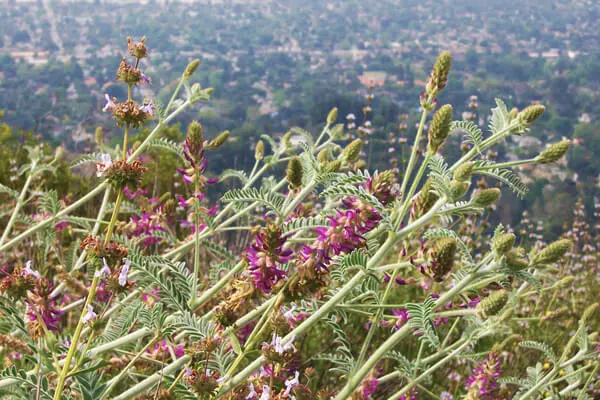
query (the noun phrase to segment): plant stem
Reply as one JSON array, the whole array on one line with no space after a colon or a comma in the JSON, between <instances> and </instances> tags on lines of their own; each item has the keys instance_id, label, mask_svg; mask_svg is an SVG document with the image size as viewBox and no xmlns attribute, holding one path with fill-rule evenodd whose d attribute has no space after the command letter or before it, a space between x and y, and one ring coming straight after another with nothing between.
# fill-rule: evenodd
<instances>
[{"instance_id":1,"label":"plant stem","mask_svg":"<svg viewBox=\"0 0 600 400\"><path fill-rule=\"evenodd\" d=\"M18 198L10 218L8 222L0 239L0 246L2 246L7 238L18 215L22 206L23 206L27 192L35 174L35 170L37 163L36 161L32 161L28 176Z\"/></svg>"},{"instance_id":2,"label":"plant stem","mask_svg":"<svg viewBox=\"0 0 600 400\"><path fill-rule=\"evenodd\" d=\"M76 350L84 324L83 319L95 296L100 279L100 276L95 276L92 281L84 306L80 315L78 323L75 330L69 350L65 359L65 363L59 375L56 389L53 400L58 400L62 398L62 393L67 376L70 368L71 362ZM106 233L105 244L109 242L112 234L112 231L116 223L118 213L123 195L123 190L119 191L111 219Z\"/></svg>"},{"instance_id":3,"label":"plant stem","mask_svg":"<svg viewBox=\"0 0 600 400\"><path fill-rule=\"evenodd\" d=\"M404 195L407 184L415 164L418 151L420 144L422 133L424 129L425 122L429 111L425 106L423 108L419 125L409 160L405 173L403 177L402 184L400 192L402 197L406 199L408 197ZM429 103L430 98L427 102Z\"/></svg>"},{"instance_id":4,"label":"plant stem","mask_svg":"<svg viewBox=\"0 0 600 400\"><path fill-rule=\"evenodd\" d=\"M406 324L391 336L366 360L364 364L356 373L349 377L346 386L340 391L335 400L344 400L349 398L356 387L361 383L363 379L378 361L401 340L411 331L410 325ZM447 292L436 301L435 308L439 307L459 293L477 276L473 273L468 275L454 287Z\"/></svg>"},{"instance_id":5,"label":"plant stem","mask_svg":"<svg viewBox=\"0 0 600 400\"><path fill-rule=\"evenodd\" d=\"M447 356L442 359L425 371L418 377L405 386L400 390L388 398L388 400L394 400L405 394L416 385L428 376L453 358L465 347L471 342L467 341L461 345Z\"/></svg>"},{"instance_id":6,"label":"plant stem","mask_svg":"<svg viewBox=\"0 0 600 400\"><path fill-rule=\"evenodd\" d=\"M110 382L108 386L99 398L101 399L109 395L118 383L123 377L126 373L135 363L139 358L143 356L146 351L161 337L157 334L133 357L130 361L120 372L117 376L110 380Z\"/></svg>"}]
</instances>

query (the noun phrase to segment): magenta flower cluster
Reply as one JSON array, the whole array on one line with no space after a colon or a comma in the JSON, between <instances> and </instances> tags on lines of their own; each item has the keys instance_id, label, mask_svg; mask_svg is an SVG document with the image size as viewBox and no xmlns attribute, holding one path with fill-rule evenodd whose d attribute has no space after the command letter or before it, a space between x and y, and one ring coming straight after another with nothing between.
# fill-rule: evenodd
<instances>
[{"instance_id":1,"label":"magenta flower cluster","mask_svg":"<svg viewBox=\"0 0 600 400\"><path fill-rule=\"evenodd\" d=\"M466 387L470 395L476 395L476 397L468 397L471 398L477 398L483 400L489 400L498 399L498 394L499 388L498 379L502 372L500 368L501 362L500 357L492 351L485 360L478 363L471 376L467 380Z\"/></svg>"},{"instance_id":2,"label":"magenta flower cluster","mask_svg":"<svg viewBox=\"0 0 600 400\"><path fill-rule=\"evenodd\" d=\"M250 265L249 272L253 280L256 287L265 293L269 293L274 285L286 277L286 271L280 268L282 264L288 263L293 251L284 248L287 239L278 227L270 225L256 235L255 241L247 250L247 259Z\"/></svg>"},{"instance_id":3,"label":"magenta flower cluster","mask_svg":"<svg viewBox=\"0 0 600 400\"><path fill-rule=\"evenodd\" d=\"M346 209L342 210L337 210L335 215L328 217L329 221L329 227L321 227L316 229L317 234L316 243L312 246L304 246L301 252L301 259L304 264L311 264L319 272L326 272L333 256L349 252L366 244L365 234L373 229L380 221L381 217L375 209L356 198L351 197L342 201Z\"/></svg>"}]
</instances>

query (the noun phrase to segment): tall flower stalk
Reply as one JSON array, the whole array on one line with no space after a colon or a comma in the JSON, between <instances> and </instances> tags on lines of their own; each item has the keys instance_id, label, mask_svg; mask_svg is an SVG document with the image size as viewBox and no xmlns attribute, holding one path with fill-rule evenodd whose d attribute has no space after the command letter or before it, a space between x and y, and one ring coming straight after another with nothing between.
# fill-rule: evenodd
<instances>
[{"instance_id":1,"label":"tall flower stalk","mask_svg":"<svg viewBox=\"0 0 600 400\"><path fill-rule=\"evenodd\" d=\"M127 43L132 62L122 59L116 78L127 85L127 100L120 101L107 95L105 108L123 130L121 153L101 153L97 160L97 175L103 179L91 192L10 240L9 236L30 192L36 169L48 162L33 163L0 242L0 251L14 250L21 239L37 237L52 222L65 217L103 191L105 195L96 218L81 218L95 225L81 243L81 253L69 271L54 267L38 261L26 264L20 261L1 267L0 292L27 305L27 339L18 328L10 335L0 335L0 346L27 352L31 344L41 356L49 349L48 363L31 366L13 353L9 358L23 373L0 378L0 389L57 372L54 400L58 400L92 382L105 384L101 398L127 399L142 395L168 399L191 394L209 399L415 398L423 394L437 396L427 384L461 359L473 357L469 349L486 345L482 338L497 340L520 323L552 317L553 309L548 304L543 317L519 316L519 304L537 293L556 302L560 288L573 282L545 283L565 254L572 256L572 236L527 250L516 234L500 226L492 232L484 228L468 242L459 227L492 210L503 190L489 185L494 178L520 193L525 185L508 169L530 163L550 165L566 154L571 142L557 142L533 158L500 163L479 156L512 134L524 135L545 110L540 105L510 112L500 100L493 111L490 134L486 139L472 120L454 122L452 105L437 106L437 97L447 84L451 65L450 53L443 52L435 63L420 101L421 111L410 156L401 176L395 168L369 174L362 147L372 142L373 129L344 132L344 124L337 124L338 109L331 109L321 132L315 135L296 127L277 139L265 135L257 142L251 172L228 170L215 179L208 167L211 151L228 144L228 131L206 140L207 132L197 120L189 124L184 144L155 139L163 127L197 100L208 100L211 91L189 81L200 62L191 61L162 111L147 99L138 104L133 98L135 86L151 83L139 67L148 50L144 40ZM521 346L542 352L546 360L528 379L515 379L525 400L551 388L580 395L593 377L565 385L566 377L597 371L588 360L598 354L597 338L588 332L595 309L591 306L580 319L577 331L558 357L546 344L524 341ZM499 356L512 336L485 350L489 357L477 365L468 379L455 378L455 393L471 398L498 398L504 394L497 384L501 371L510 369ZM147 147L168 149L181 159L172 192L148 199L139 188L145 169L139 157ZM138 218L126 226L118 221L123 204L139 208L143 217L160 208L162 225L152 243L136 237ZM449 167L442 156L444 143L458 132L468 133L463 156ZM73 311L79 312L66 355L60 357L55 331L63 334ZM152 118L159 122L142 143L131 146L132 134ZM217 180L231 187L213 206L213 189L218 190ZM116 197L108 224L103 221L112 192ZM2 303L2 312L19 322L16 311ZM370 116L375 87L370 85L367 96ZM41 382L34 388L39 395L47 393ZM318 373L339 378L319 381ZM475 175L487 177L472 187ZM105 224L104 238L95 236Z\"/></svg>"}]
</instances>

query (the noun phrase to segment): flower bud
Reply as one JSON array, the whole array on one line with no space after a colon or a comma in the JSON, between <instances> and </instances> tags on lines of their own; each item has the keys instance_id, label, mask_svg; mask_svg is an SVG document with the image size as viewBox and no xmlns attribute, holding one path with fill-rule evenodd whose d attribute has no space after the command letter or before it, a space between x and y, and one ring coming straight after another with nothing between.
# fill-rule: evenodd
<instances>
[{"instance_id":1,"label":"flower bud","mask_svg":"<svg viewBox=\"0 0 600 400\"><path fill-rule=\"evenodd\" d=\"M202 146L204 140L203 135L203 127L199 122L194 120L189 124L187 134L187 139L191 146L198 147Z\"/></svg>"},{"instance_id":2,"label":"flower bud","mask_svg":"<svg viewBox=\"0 0 600 400\"><path fill-rule=\"evenodd\" d=\"M435 243L434 247L430 253L430 263L428 268L433 277L437 282L442 281L447 274L452 270L457 245L455 238L441 238Z\"/></svg>"},{"instance_id":3,"label":"flower bud","mask_svg":"<svg viewBox=\"0 0 600 400\"><path fill-rule=\"evenodd\" d=\"M492 248L494 252L498 255L503 255L510 251L515 243L516 237L514 233L505 233L495 237L492 241Z\"/></svg>"},{"instance_id":4,"label":"flower bud","mask_svg":"<svg viewBox=\"0 0 600 400\"><path fill-rule=\"evenodd\" d=\"M143 36L140 41L141 42L136 43L132 41L131 37L127 37L128 47L129 53L136 58L140 59L143 58L147 57L148 51L147 47L145 45L146 38L147 37Z\"/></svg>"},{"instance_id":5,"label":"flower bud","mask_svg":"<svg viewBox=\"0 0 600 400\"><path fill-rule=\"evenodd\" d=\"M97 127L95 131L95 139L96 143L99 147L103 147L103 131L101 127Z\"/></svg>"},{"instance_id":6,"label":"flower bud","mask_svg":"<svg viewBox=\"0 0 600 400\"><path fill-rule=\"evenodd\" d=\"M452 58L450 52L444 50L439 56L434 65L429 82L426 89L428 93L433 93L435 94L444 89L447 83L448 76L450 71L452 62Z\"/></svg>"},{"instance_id":7,"label":"flower bud","mask_svg":"<svg viewBox=\"0 0 600 400\"><path fill-rule=\"evenodd\" d=\"M58 146L55 151L55 158L54 158L56 162L59 162L63 159L64 155L64 147L62 146Z\"/></svg>"},{"instance_id":8,"label":"flower bud","mask_svg":"<svg viewBox=\"0 0 600 400\"><path fill-rule=\"evenodd\" d=\"M495 203L499 198L501 194L500 189L496 188L489 188L487 189L483 189L479 190L472 196L471 201L472 204L479 207L488 207Z\"/></svg>"},{"instance_id":9,"label":"flower bud","mask_svg":"<svg viewBox=\"0 0 600 400\"><path fill-rule=\"evenodd\" d=\"M536 120L540 118L545 111L545 106L541 105L533 105L529 106L519 113L518 117L527 127Z\"/></svg>"},{"instance_id":10,"label":"flower bud","mask_svg":"<svg viewBox=\"0 0 600 400\"><path fill-rule=\"evenodd\" d=\"M331 125L336 122L338 115L338 109L339 108L336 107L332 108L327 117L327 124L330 125Z\"/></svg>"},{"instance_id":11,"label":"flower bud","mask_svg":"<svg viewBox=\"0 0 600 400\"><path fill-rule=\"evenodd\" d=\"M415 206L414 204L415 212L415 217L421 216L431 209L431 208L439 198L437 194L431 190L431 181L428 179L423 186L420 191L415 201Z\"/></svg>"},{"instance_id":12,"label":"flower bud","mask_svg":"<svg viewBox=\"0 0 600 400\"><path fill-rule=\"evenodd\" d=\"M347 145L347 147L343 150L342 159L347 162L350 163L356 162L360 156L360 152L362 148L362 139L355 139L354 141Z\"/></svg>"},{"instance_id":13,"label":"flower bud","mask_svg":"<svg viewBox=\"0 0 600 400\"><path fill-rule=\"evenodd\" d=\"M303 169L301 161L298 157L294 157L289 160L288 165L286 171L286 179L288 182L291 189L296 189L302 186Z\"/></svg>"},{"instance_id":14,"label":"flower bud","mask_svg":"<svg viewBox=\"0 0 600 400\"><path fill-rule=\"evenodd\" d=\"M551 145L539 155L536 157L535 161L541 164L553 163L561 159L568 150L571 144L570 140L565 140Z\"/></svg>"},{"instance_id":15,"label":"flower bud","mask_svg":"<svg viewBox=\"0 0 600 400\"><path fill-rule=\"evenodd\" d=\"M476 307L476 310L479 317L483 319L486 319L491 316L497 315L506 305L508 301L508 294L506 290L502 289L492 293L486 298L481 301Z\"/></svg>"},{"instance_id":16,"label":"flower bud","mask_svg":"<svg viewBox=\"0 0 600 400\"><path fill-rule=\"evenodd\" d=\"M529 267L529 261L525 257L525 250L520 247L516 248L513 248L504 254L506 258L506 263L509 269L513 271L520 271L525 269Z\"/></svg>"},{"instance_id":17,"label":"flower bud","mask_svg":"<svg viewBox=\"0 0 600 400\"><path fill-rule=\"evenodd\" d=\"M472 172L474 167L474 163L472 162L465 162L457 167L455 171L454 170L453 178L458 181L466 181L471 179Z\"/></svg>"},{"instance_id":18,"label":"flower bud","mask_svg":"<svg viewBox=\"0 0 600 400\"><path fill-rule=\"evenodd\" d=\"M432 153L437 152L439 148L444 142L448 136L452 120L452 113L453 109L451 105L447 104L439 109L434 116L429 129L429 148Z\"/></svg>"},{"instance_id":19,"label":"flower bud","mask_svg":"<svg viewBox=\"0 0 600 400\"><path fill-rule=\"evenodd\" d=\"M221 133L218 136L211 140L207 146L206 145L206 149L211 150L217 149L218 148L222 146L227 140L230 134L230 132L229 131L225 131Z\"/></svg>"},{"instance_id":20,"label":"flower bud","mask_svg":"<svg viewBox=\"0 0 600 400\"><path fill-rule=\"evenodd\" d=\"M341 168L342 164L341 160L334 160L330 162L328 162L325 166L325 171L330 173L333 172L338 172Z\"/></svg>"},{"instance_id":21,"label":"flower bud","mask_svg":"<svg viewBox=\"0 0 600 400\"><path fill-rule=\"evenodd\" d=\"M361 160L356 161L356 162L354 165L354 170L358 170L365 169L367 166L367 164L365 160L359 159Z\"/></svg>"},{"instance_id":22,"label":"flower bud","mask_svg":"<svg viewBox=\"0 0 600 400\"><path fill-rule=\"evenodd\" d=\"M318 153L317 158L317 160L321 165L326 164L329 160L329 150L327 149L323 149Z\"/></svg>"},{"instance_id":23,"label":"flower bud","mask_svg":"<svg viewBox=\"0 0 600 400\"><path fill-rule=\"evenodd\" d=\"M532 263L533 265L542 264L550 264L556 262L563 257L566 252L570 250L573 244L570 240L566 239L561 239L554 242L549 245L541 251L533 258Z\"/></svg>"},{"instance_id":24,"label":"flower bud","mask_svg":"<svg viewBox=\"0 0 600 400\"><path fill-rule=\"evenodd\" d=\"M183 74L184 78L188 79L194 74L200 63L200 59L193 59L187 66Z\"/></svg>"},{"instance_id":25,"label":"flower bud","mask_svg":"<svg viewBox=\"0 0 600 400\"><path fill-rule=\"evenodd\" d=\"M514 107L513 107L510 112L509 114L509 118L511 121L518 117L519 112L518 108Z\"/></svg>"},{"instance_id":26,"label":"flower bud","mask_svg":"<svg viewBox=\"0 0 600 400\"><path fill-rule=\"evenodd\" d=\"M263 159L264 155L264 142L261 140L259 140L255 148L255 160L259 161Z\"/></svg>"},{"instance_id":27,"label":"flower bud","mask_svg":"<svg viewBox=\"0 0 600 400\"><path fill-rule=\"evenodd\" d=\"M451 183L450 190L452 194L452 200L455 201L459 199L463 196L465 195L468 190L469 186L469 182L452 181Z\"/></svg>"}]
</instances>

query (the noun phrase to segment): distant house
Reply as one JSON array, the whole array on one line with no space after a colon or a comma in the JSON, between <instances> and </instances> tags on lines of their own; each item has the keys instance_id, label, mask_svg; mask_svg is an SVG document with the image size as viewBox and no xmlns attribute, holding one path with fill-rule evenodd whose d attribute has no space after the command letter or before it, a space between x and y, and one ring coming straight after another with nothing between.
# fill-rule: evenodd
<instances>
[{"instance_id":1,"label":"distant house","mask_svg":"<svg viewBox=\"0 0 600 400\"><path fill-rule=\"evenodd\" d=\"M358 77L360 83L367 86L369 85L378 86L380 87L384 85L387 77L387 73L382 71L367 71Z\"/></svg>"}]
</instances>

